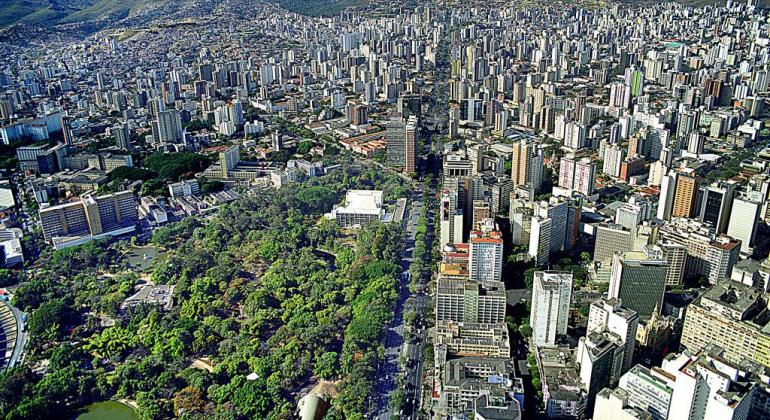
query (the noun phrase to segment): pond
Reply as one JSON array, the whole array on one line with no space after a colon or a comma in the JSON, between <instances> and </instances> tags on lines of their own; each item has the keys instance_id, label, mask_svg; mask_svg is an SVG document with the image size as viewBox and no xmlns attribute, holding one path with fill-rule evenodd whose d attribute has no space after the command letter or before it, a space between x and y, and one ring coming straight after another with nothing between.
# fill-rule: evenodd
<instances>
[{"instance_id":1,"label":"pond","mask_svg":"<svg viewBox=\"0 0 770 420\"><path fill-rule=\"evenodd\" d=\"M84 407L81 414L74 419L76 420L137 420L138 417L133 408L125 404L115 401L107 401L97 402Z\"/></svg>"},{"instance_id":2,"label":"pond","mask_svg":"<svg viewBox=\"0 0 770 420\"><path fill-rule=\"evenodd\" d=\"M165 255L165 251L152 246L146 246L142 247L133 247L123 256L126 260L129 269L141 273L149 270L155 260L161 258Z\"/></svg>"}]
</instances>

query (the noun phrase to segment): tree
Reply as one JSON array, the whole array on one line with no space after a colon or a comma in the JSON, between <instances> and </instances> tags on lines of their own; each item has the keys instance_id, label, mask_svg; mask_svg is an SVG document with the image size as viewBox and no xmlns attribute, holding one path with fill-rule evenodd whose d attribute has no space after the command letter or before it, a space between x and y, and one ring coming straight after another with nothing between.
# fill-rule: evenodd
<instances>
[{"instance_id":1,"label":"tree","mask_svg":"<svg viewBox=\"0 0 770 420\"><path fill-rule=\"evenodd\" d=\"M530 325L525 324L519 326L519 330L524 337L528 338L532 336L532 329Z\"/></svg>"},{"instance_id":2,"label":"tree","mask_svg":"<svg viewBox=\"0 0 770 420\"><path fill-rule=\"evenodd\" d=\"M314 373L322 379L331 380L335 378L339 375L339 369L338 352L326 352L317 357Z\"/></svg>"},{"instance_id":3,"label":"tree","mask_svg":"<svg viewBox=\"0 0 770 420\"><path fill-rule=\"evenodd\" d=\"M50 332L52 328L55 333L55 337L58 337L62 326L67 324L71 315L71 310L62 299L55 299L44 303L29 316L29 332L34 336L41 335L45 332Z\"/></svg>"},{"instance_id":4,"label":"tree","mask_svg":"<svg viewBox=\"0 0 770 420\"><path fill-rule=\"evenodd\" d=\"M201 192L205 194L222 191L224 189L224 185L221 181L214 180L208 181L202 184L201 188Z\"/></svg>"},{"instance_id":5,"label":"tree","mask_svg":"<svg viewBox=\"0 0 770 420\"><path fill-rule=\"evenodd\" d=\"M177 392L173 399L174 409L174 414L177 416L181 416L185 414L203 411L206 403L203 392L199 388L188 386Z\"/></svg>"}]
</instances>

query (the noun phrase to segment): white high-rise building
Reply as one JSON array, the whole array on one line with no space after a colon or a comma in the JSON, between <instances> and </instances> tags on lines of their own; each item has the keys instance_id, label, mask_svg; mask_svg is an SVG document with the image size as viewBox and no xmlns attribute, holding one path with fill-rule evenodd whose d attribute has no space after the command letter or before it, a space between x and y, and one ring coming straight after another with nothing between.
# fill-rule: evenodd
<instances>
[{"instance_id":1,"label":"white high-rise building","mask_svg":"<svg viewBox=\"0 0 770 420\"><path fill-rule=\"evenodd\" d=\"M660 196L658 203L657 214L657 219L662 220L670 220L676 190L677 178L677 173L674 171L670 171L668 175L664 176L661 183Z\"/></svg>"},{"instance_id":2,"label":"white high-rise building","mask_svg":"<svg viewBox=\"0 0 770 420\"><path fill-rule=\"evenodd\" d=\"M591 304L589 311L587 329L587 333L595 332L597 333L608 332L617 336L623 343L623 369L624 371L630 368L633 360L634 348L639 319L638 315L635 311L622 307L622 302L617 299L601 299Z\"/></svg>"},{"instance_id":3,"label":"white high-rise building","mask_svg":"<svg viewBox=\"0 0 770 420\"><path fill-rule=\"evenodd\" d=\"M533 341L536 346L551 346L556 344L557 336L566 335L568 323L573 277L572 273L547 271L539 271L534 273L530 321L533 332Z\"/></svg>"},{"instance_id":4,"label":"white high-rise building","mask_svg":"<svg viewBox=\"0 0 770 420\"><path fill-rule=\"evenodd\" d=\"M585 147L586 141L586 137L587 129L584 124L573 122L569 122L566 126L564 142L564 146L572 149L577 150Z\"/></svg>"},{"instance_id":5,"label":"white high-rise building","mask_svg":"<svg viewBox=\"0 0 770 420\"><path fill-rule=\"evenodd\" d=\"M770 407L767 403L767 390L760 376L753 372L723 359L723 349L713 345L698 353L683 352L678 354L672 353L667 356L660 367L647 368L638 364L622 376L616 389L606 389L603 394L611 393L624 396L622 404L625 411L645 414L655 420L703 420L763 419L770 417ZM617 412L618 408L597 399L596 409L593 413L593 419L602 419L619 418L607 416Z\"/></svg>"},{"instance_id":6,"label":"white high-rise building","mask_svg":"<svg viewBox=\"0 0 770 420\"><path fill-rule=\"evenodd\" d=\"M619 177L622 163L625 157L625 150L618 145L613 144L606 147L604 151L604 158L602 170L604 174L614 177Z\"/></svg>"},{"instance_id":7,"label":"white high-rise building","mask_svg":"<svg viewBox=\"0 0 770 420\"><path fill-rule=\"evenodd\" d=\"M463 215L462 211L457 209L457 191L446 190L442 192L442 197L440 203L440 246L442 250L446 245L455 243L462 242L463 238Z\"/></svg>"},{"instance_id":8,"label":"white high-rise building","mask_svg":"<svg viewBox=\"0 0 770 420\"><path fill-rule=\"evenodd\" d=\"M750 253L756 237L762 204L761 201L754 200L744 195L743 197L735 198L732 205L732 209L727 231L728 236L741 241L741 253Z\"/></svg>"},{"instance_id":9,"label":"white high-rise building","mask_svg":"<svg viewBox=\"0 0 770 420\"><path fill-rule=\"evenodd\" d=\"M528 255L533 258L537 266L542 266L548 263L549 258L552 233L552 219L545 217L536 216L531 219L530 226L531 227L529 241Z\"/></svg>"},{"instance_id":10,"label":"white high-rise building","mask_svg":"<svg viewBox=\"0 0 770 420\"><path fill-rule=\"evenodd\" d=\"M157 116L156 126L157 130L157 136L155 140L161 143L176 143L182 140L182 125L179 111L175 110L160 111Z\"/></svg>"},{"instance_id":11,"label":"white high-rise building","mask_svg":"<svg viewBox=\"0 0 770 420\"><path fill-rule=\"evenodd\" d=\"M486 233L479 231L473 231L470 233L469 256L469 275L471 279L482 282L489 281L501 281L503 255L503 240L500 231L493 231Z\"/></svg>"}]
</instances>

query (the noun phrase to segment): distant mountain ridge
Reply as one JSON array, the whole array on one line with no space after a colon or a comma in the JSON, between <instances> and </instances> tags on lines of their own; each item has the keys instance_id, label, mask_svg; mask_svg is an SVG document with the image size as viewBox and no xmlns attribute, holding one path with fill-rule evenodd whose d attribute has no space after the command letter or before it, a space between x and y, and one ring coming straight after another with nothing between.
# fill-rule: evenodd
<instances>
[{"instance_id":1,"label":"distant mountain ridge","mask_svg":"<svg viewBox=\"0 0 770 420\"><path fill-rule=\"evenodd\" d=\"M8 26L13 24L20 23L35 26L49 27L58 24L80 22L90 20L113 19L119 19L128 15L129 11L138 3L146 0L4 0L8 3L0 9L0 27Z\"/></svg>"},{"instance_id":2,"label":"distant mountain ridge","mask_svg":"<svg viewBox=\"0 0 770 420\"><path fill-rule=\"evenodd\" d=\"M140 14L156 11L160 14L170 11L179 12L181 6L198 8L205 7L213 7L220 4L222 0L0 0L0 28L7 27L18 23L33 26L49 28L57 25L90 22L114 22ZM291 11L312 16L334 14L347 7L366 4L369 0L266 0L278 4ZM263 0L252 0L256 2Z\"/></svg>"}]
</instances>

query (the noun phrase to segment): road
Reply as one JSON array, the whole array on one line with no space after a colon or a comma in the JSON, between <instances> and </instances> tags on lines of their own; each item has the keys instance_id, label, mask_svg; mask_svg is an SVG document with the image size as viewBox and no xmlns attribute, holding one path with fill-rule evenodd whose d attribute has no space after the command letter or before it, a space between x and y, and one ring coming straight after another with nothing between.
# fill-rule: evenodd
<instances>
[{"instance_id":1,"label":"road","mask_svg":"<svg viewBox=\"0 0 770 420\"><path fill-rule=\"evenodd\" d=\"M412 252L414 248L417 224L417 220L422 210L421 192L418 188L413 193L411 206L407 206L407 215L404 220L405 228L405 242L402 254L401 266L402 270L400 294L394 313L394 318L385 332L385 336L383 344L385 349L384 358L379 364L376 376L377 380L371 402L373 406L374 417L383 420L388 420L393 414L389 404L391 397L397 386L396 379L399 374L399 358L405 345L405 329L404 312L410 309L415 299L409 290L409 277L408 272L412 262Z\"/></svg>"}]
</instances>

